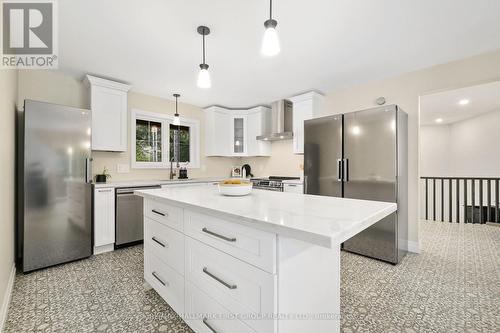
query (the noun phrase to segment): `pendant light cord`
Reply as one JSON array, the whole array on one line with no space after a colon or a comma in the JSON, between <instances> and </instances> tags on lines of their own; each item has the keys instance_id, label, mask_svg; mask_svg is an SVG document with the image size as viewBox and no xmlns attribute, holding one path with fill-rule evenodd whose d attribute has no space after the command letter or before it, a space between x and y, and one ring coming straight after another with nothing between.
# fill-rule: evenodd
<instances>
[{"instance_id":1,"label":"pendant light cord","mask_svg":"<svg viewBox=\"0 0 500 333\"><path fill-rule=\"evenodd\" d=\"M202 40L204 41L202 43L203 47L203 64L205 64L205 34L203 34Z\"/></svg>"},{"instance_id":2,"label":"pendant light cord","mask_svg":"<svg viewBox=\"0 0 500 333\"><path fill-rule=\"evenodd\" d=\"M270 0L270 19L272 19L272 0Z\"/></svg>"}]
</instances>

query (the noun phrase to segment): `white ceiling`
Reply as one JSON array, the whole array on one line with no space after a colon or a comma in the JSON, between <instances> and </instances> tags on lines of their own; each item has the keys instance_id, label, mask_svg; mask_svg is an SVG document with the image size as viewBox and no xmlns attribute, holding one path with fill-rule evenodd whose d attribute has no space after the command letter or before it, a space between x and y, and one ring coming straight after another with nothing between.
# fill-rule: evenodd
<instances>
[{"instance_id":1,"label":"white ceiling","mask_svg":"<svg viewBox=\"0 0 500 333\"><path fill-rule=\"evenodd\" d=\"M485 113L491 112L496 110L500 110L500 81L469 87L423 96L420 101L420 111L421 109L420 120L422 125L440 125L434 120L441 118L442 120L441 125L450 124L459 121L478 116ZM462 100L469 100L469 104L465 105L458 104Z\"/></svg>"},{"instance_id":2,"label":"white ceiling","mask_svg":"<svg viewBox=\"0 0 500 333\"><path fill-rule=\"evenodd\" d=\"M133 85L134 90L171 99L174 92L181 93L181 101L201 106L216 104L231 107L244 107L268 103L274 100L314 89L324 92L443 63L500 48L500 1L496 0L300 0L274 0L274 12L281 43L281 53L273 58L263 58L260 54L260 44L264 30L263 23L268 17L268 0L105 0L59 0L59 52L60 69L79 77L86 73L122 80ZM196 33L197 25L208 25L213 32L207 37L207 59L212 79L212 88L207 90L196 88L196 77L201 59L201 36Z\"/></svg>"}]
</instances>

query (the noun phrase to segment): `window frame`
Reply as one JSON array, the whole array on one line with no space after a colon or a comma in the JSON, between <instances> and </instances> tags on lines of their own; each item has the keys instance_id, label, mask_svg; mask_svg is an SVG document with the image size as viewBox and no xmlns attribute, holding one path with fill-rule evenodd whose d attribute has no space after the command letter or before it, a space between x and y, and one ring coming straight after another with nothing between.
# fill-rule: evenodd
<instances>
[{"instance_id":1,"label":"window frame","mask_svg":"<svg viewBox=\"0 0 500 333\"><path fill-rule=\"evenodd\" d=\"M131 160L131 167L134 169L170 169L170 161L164 161L164 157L170 158L170 124L173 124L174 117L169 115L135 109L131 109L131 150L130 154ZM137 147L136 142L136 120L138 119L148 121L152 121L161 123L162 157L162 162L141 162L136 161L136 151ZM181 125L186 126L190 128L190 157L191 161L187 162L180 162L180 167L193 168L200 168L200 124L199 120L181 117ZM174 162L174 167L176 166Z\"/></svg>"}]
</instances>

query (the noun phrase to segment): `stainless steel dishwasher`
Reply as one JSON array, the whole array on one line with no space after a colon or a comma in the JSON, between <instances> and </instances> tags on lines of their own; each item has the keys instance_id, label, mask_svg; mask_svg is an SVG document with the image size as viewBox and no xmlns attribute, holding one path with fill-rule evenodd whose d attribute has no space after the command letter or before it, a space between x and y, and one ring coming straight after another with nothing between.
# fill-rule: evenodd
<instances>
[{"instance_id":1,"label":"stainless steel dishwasher","mask_svg":"<svg viewBox=\"0 0 500 333\"><path fill-rule=\"evenodd\" d=\"M118 247L140 243L143 239L143 198L133 194L134 190L153 189L162 187L159 185L157 186L118 188L116 190L116 199L115 246Z\"/></svg>"}]
</instances>

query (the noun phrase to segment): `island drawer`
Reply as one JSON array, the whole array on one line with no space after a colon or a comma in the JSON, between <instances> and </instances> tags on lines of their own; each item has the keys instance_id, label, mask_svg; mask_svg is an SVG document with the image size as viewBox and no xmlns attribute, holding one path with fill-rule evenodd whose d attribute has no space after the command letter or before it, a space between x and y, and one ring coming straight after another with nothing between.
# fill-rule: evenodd
<instances>
[{"instance_id":1,"label":"island drawer","mask_svg":"<svg viewBox=\"0 0 500 333\"><path fill-rule=\"evenodd\" d=\"M189 282L186 282L186 317L185 319L187 323L195 332L200 333L257 333L240 320L233 318L233 314L201 290Z\"/></svg>"},{"instance_id":2,"label":"island drawer","mask_svg":"<svg viewBox=\"0 0 500 333\"><path fill-rule=\"evenodd\" d=\"M184 277L169 266L165 264L158 258L154 254L149 251L148 247L144 247L144 278L156 291L172 308L176 312L180 314L184 313Z\"/></svg>"},{"instance_id":3,"label":"island drawer","mask_svg":"<svg viewBox=\"0 0 500 333\"><path fill-rule=\"evenodd\" d=\"M156 200L150 199L146 199L144 206L144 214L145 216L163 224L173 228L183 233L183 209L175 206L160 202Z\"/></svg>"},{"instance_id":4,"label":"island drawer","mask_svg":"<svg viewBox=\"0 0 500 333\"><path fill-rule=\"evenodd\" d=\"M198 287L226 308L230 309L234 314L249 315L258 320L241 319L248 325L259 332L266 332L273 333L275 323L271 320L264 320L259 318L269 318L269 315L276 312L276 275L268 273L220 251L189 237L186 237L186 279Z\"/></svg>"},{"instance_id":5,"label":"island drawer","mask_svg":"<svg viewBox=\"0 0 500 333\"><path fill-rule=\"evenodd\" d=\"M235 257L271 273L275 273L276 269L276 235L274 234L243 226L234 222L186 210L185 213L185 234Z\"/></svg>"},{"instance_id":6,"label":"island drawer","mask_svg":"<svg viewBox=\"0 0 500 333\"><path fill-rule=\"evenodd\" d=\"M149 251L155 255L162 261L170 266L184 276L184 242L185 236L179 232L175 230L149 218L145 217L144 220L144 246L148 248Z\"/></svg>"}]
</instances>

